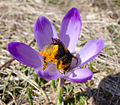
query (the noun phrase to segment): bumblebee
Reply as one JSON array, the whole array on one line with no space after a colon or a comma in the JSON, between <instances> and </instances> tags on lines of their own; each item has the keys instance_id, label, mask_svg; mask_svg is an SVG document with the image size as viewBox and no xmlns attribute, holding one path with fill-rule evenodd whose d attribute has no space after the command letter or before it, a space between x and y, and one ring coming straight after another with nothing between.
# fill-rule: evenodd
<instances>
[{"instance_id":1,"label":"bumblebee","mask_svg":"<svg viewBox=\"0 0 120 105\"><path fill-rule=\"evenodd\" d=\"M72 55L69 51L59 39L53 38L52 37L52 42L54 42L48 45L43 48L42 52L39 53L44 57L44 64L42 68L44 71L45 69L50 61L54 64L55 64L58 71L63 74L64 73L65 75L66 70L67 72L70 67L72 60L72 58L76 59L77 61L76 65L78 62L78 58ZM61 72L61 68L63 71L64 72Z\"/></svg>"}]
</instances>

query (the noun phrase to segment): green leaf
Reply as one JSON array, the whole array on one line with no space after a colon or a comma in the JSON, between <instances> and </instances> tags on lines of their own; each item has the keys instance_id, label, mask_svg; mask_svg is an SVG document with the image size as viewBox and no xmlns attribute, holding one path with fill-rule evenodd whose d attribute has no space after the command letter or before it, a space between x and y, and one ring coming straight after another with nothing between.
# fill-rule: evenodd
<instances>
[{"instance_id":1,"label":"green leaf","mask_svg":"<svg viewBox=\"0 0 120 105\"><path fill-rule=\"evenodd\" d=\"M83 97L84 96L80 96L79 105L84 105L85 103L85 101Z\"/></svg>"},{"instance_id":2,"label":"green leaf","mask_svg":"<svg viewBox=\"0 0 120 105\"><path fill-rule=\"evenodd\" d=\"M59 94L59 102L62 103L62 89L60 87Z\"/></svg>"},{"instance_id":3,"label":"green leaf","mask_svg":"<svg viewBox=\"0 0 120 105\"><path fill-rule=\"evenodd\" d=\"M74 95L74 104L76 105L77 101L76 92Z\"/></svg>"},{"instance_id":4,"label":"green leaf","mask_svg":"<svg viewBox=\"0 0 120 105\"><path fill-rule=\"evenodd\" d=\"M32 98L31 94L32 94L29 87L28 89L27 87L27 94L30 101L30 105L33 105Z\"/></svg>"},{"instance_id":5,"label":"green leaf","mask_svg":"<svg viewBox=\"0 0 120 105\"><path fill-rule=\"evenodd\" d=\"M89 68L93 73L94 71L94 73L98 71L92 66L92 62L90 62L89 64Z\"/></svg>"},{"instance_id":6,"label":"green leaf","mask_svg":"<svg viewBox=\"0 0 120 105\"><path fill-rule=\"evenodd\" d=\"M54 90L55 88L55 80L52 80L52 86Z\"/></svg>"}]
</instances>

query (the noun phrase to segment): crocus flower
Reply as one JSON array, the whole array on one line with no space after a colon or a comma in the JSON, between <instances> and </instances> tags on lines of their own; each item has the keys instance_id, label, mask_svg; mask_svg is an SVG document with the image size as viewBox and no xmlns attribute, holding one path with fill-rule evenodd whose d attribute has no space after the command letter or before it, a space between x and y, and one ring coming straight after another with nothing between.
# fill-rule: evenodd
<instances>
[{"instance_id":1,"label":"crocus flower","mask_svg":"<svg viewBox=\"0 0 120 105\"><path fill-rule=\"evenodd\" d=\"M100 53L104 46L104 41L101 39L94 39L96 40L92 40L86 43L76 56L78 59L78 63L79 64L75 65L75 61L76 60L72 61L69 72L65 73L64 77L63 74L59 73L57 69L56 70L56 65L51 63L48 64L44 71L42 69L44 63L43 56L27 45L23 43L17 42L12 42L8 44L7 48L10 53L15 59L24 64L30 67L35 68L35 71L37 75L44 79L55 80L60 77L76 83L84 82L91 79L93 74L92 73L88 68L80 68L80 67L93 59ZM36 41L41 51L45 47L43 46L48 45L52 43L52 38L57 38L62 41L62 42L66 48L71 52L69 53L74 53L75 51L76 44L77 44L81 29L81 21L79 11L75 8L71 8L64 17L61 24L59 35L59 38L56 31L52 23L46 18L42 16L37 18L34 28L34 33Z\"/></svg>"}]
</instances>

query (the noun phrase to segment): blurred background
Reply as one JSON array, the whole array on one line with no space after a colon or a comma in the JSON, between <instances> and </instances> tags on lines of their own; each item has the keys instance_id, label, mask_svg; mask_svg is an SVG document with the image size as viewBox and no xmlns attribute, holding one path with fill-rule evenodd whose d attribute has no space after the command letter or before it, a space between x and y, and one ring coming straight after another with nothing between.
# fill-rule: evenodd
<instances>
[{"instance_id":1,"label":"blurred background","mask_svg":"<svg viewBox=\"0 0 120 105\"><path fill-rule=\"evenodd\" d=\"M105 40L105 46L99 56L89 63L84 66L93 71L94 75L91 81L84 83L74 84L76 83L70 83L69 81L65 81L63 96L65 101L65 105L120 105L120 0L0 0L0 105L22 105L20 104L28 105L32 103L35 105L54 105L56 101L58 80L52 81L44 80L39 77L35 74L33 69L25 66L26 65L21 64L12 58L8 52L6 48L9 42L23 42L35 49L39 52L39 49L34 39L34 25L36 18L40 16L44 16L48 18L54 25L58 33L59 33L60 24L63 17L70 8L75 7L79 10L82 22L82 28L81 33L77 47L76 52L88 41L92 39L101 38Z\"/></svg>"}]
</instances>

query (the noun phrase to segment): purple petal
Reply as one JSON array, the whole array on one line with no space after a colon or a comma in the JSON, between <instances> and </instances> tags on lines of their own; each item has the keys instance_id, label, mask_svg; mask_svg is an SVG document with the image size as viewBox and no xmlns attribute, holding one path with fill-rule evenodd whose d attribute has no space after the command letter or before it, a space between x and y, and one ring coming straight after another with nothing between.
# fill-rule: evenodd
<instances>
[{"instance_id":1,"label":"purple petal","mask_svg":"<svg viewBox=\"0 0 120 105\"><path fill-rule=\"evenodd\" d=\"M36 68L42 65L42 60L41 62L42 56L40 54L33 49L27 45L23 44L25 43L16 42L12 42L8 44L7 48L10 53L15 59L24 64L31 67Z\"/></svg>"},{"instance_id":2,"label":"purple petal","mask_svg":"<svg viewBox=\"0 0 120 105\"><path fill-rule=\"evenodd\" d=\"M35 39L40 49L41 50L42 50L44 46L49 44L52 43L52 38L58 38L56 31L53 25L47 18L43 17L39 17L39 19L38 17L35 23L34 30Z\"/></svg>"},{"instance_id":3,"label":"purple petal","mask_svg":"<svg viewBox=\"0 0 120 105\"><path fill-rule=\"evenodd\" d=\"M85 68L81 68L79 69L73 70L66 75L68 76L63 77L66 79L72 82L78 83L85 82L86 82L86 81L91 79L93 74L89 69Z\"/></svg>"},{"instance_id":4,"label":"purple petal","mask_svg":"<svg viewBox=\"0 0 120 105\"><path fill-rule=\"evenodd\" d=\"M85 45L80 51L77 55L78 59L79 59L79 63L81 63L77 66L81 66L95 58L101 51L103 49L104 45L104 40L100 39L95 39L97 40L92 40L88 42L87 41L87 45L86 43Z\"/></svg>"},{"instance_id":5,"label":"purple petal","mask_svg":"<svg viewBox=\"0 0 120 105\"><path fill-rule=\"evenodd\" d=\"M49 63L44 71L42 70L42 66L38 68L35 69L36 74L42 78L45 79L51 80L55 80L61 76L63 75L57 71L59 70L56 69L56 65L50 64Z\"/></svg>"},{"instance_id":6,"label":"purple petal","mask_svg":"<svg viewBox=\"0 0 120 105\"><path fill-rule=\"evenodd\" d=\"M79 11L75 8L71 8L73 9L70 9L66 15L64 17L62 21L60 30L59 37L60 39L69 50L71 53L75 51L76 44L77 44L81 29L81 21Z\"/></svg>"}]
</instances>

